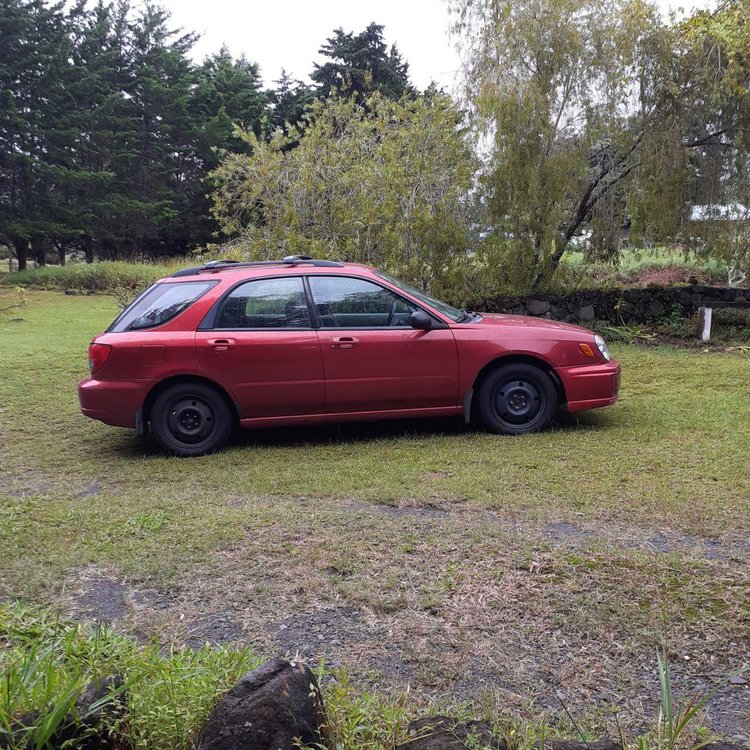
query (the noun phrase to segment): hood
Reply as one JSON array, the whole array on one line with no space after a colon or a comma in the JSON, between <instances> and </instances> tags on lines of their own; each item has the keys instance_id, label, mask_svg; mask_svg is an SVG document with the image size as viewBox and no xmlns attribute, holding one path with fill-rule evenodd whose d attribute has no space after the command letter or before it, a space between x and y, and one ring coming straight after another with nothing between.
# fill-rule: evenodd
<instances>
[{"instance_id":1,"label":"hood","mask_svg":"<svg viewBox=\"0 0 750 750\"><path fill-rule=\"evenodd\" d=\"M465 325L472 327L493 327L497 326L504 327L542 329L571 332L591 336L595 334L590 330L576 325L548 319L528 316L493 313L480 313L482 319Z\"/></svg>"}]
</instances>

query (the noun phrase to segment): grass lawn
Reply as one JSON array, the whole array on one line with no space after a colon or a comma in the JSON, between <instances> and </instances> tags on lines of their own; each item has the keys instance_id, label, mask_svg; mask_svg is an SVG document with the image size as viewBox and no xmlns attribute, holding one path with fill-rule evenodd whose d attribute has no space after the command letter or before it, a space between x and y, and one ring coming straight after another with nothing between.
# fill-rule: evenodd
<instances>
[{"instance_id":1,"label":"grass lawn","mask_svg":"<svg viewBox=\"0 0 750 750\"><path fill-rule=\"evenodd\" d=\"M85 373L87 344L118 312L111 296L80 297L30 291L26 306L0 312L0 596L51 606L74 617L110 622L124 632L181 644L238 641L261 654L285 653L344 667L356 686L379 694L410 687L413 706L467 704L475 713L565 721L560 698L582 727L616 734L609 706L620 707L620 722L629 732L639 732L654 720L658 698L654 650L663 643L672 662L675 687L684 694L703 689L749 660L750 644L750 359L747 353L619 346L613 351L623 364L622 402L613 408L560 420L551 432L520 438L499 438L451 420L246 432L221 454L189 460L166 458L128 432L93 422L79 415L75 384ZM741 684L723 687L701 721L733 736L750 735L750 687ZM0 289L0 311L16 302L14 290Z\"/></svg>"}]
</instances>

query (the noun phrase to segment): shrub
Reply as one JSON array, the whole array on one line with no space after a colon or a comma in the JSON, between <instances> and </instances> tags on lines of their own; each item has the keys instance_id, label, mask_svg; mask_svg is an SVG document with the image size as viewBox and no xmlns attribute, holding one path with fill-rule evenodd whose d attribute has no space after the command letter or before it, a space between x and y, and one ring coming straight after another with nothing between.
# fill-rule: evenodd
<instances>
[{"instance_id":1,"label":"shrub","mask_svg":"<svg viewBox=\"0 0 750 750\"><path fill-rule=\"evenodd\" d=\"M85 264L73 264L65 266L48 266L9 273L0 278L0 284L7 286L20 286L48 290L74 290L93 293L111 293L120 288L132 291L138 291L146 287L159 278L166 276L173 272L180 264L164 265L134 264L120 261Z\"/></svg>"}]
</instances>

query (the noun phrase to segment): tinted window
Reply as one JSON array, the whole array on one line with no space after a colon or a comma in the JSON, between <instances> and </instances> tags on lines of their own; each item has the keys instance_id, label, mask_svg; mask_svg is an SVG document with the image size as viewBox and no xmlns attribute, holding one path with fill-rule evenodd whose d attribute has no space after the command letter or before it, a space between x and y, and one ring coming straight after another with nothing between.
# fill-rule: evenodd
<instances>
[{"instance_id":1,"label":"tinted window","mask_svg":"<svg viewBox=\"0 0 750 750\"><path fill-rule=\"evenodd\" d=\"M109 330L113 332L118 332L156 327L174 318L197 300L209 289L216 285L217 281L201 282L163 283L154 285L134 301L114 323Z\"/></svg>"},{"instance_id":2,"label":"tinted window","mask_svg":"<svg viewBox=\"0 0 750 750\"><path fill-rule=\"evenodd\" d=\"M322 327L333 328L409 327L409 315L417 308L391 292L376 284L360 279L341 277L311 276L309 281L316 310Z\"/></svg>"},{"instance_id":3,"label":"tinted window","mask_svg":"<svg viewBox=\"0 0 750 750\"><path fill-rule=\"evenodd\" d=\"M215 328L307 328L311 326L303 283L299 276L289 278L266 279L248 282L236 288L224 301L217 317Z\"/></svg>"}]
</instances>

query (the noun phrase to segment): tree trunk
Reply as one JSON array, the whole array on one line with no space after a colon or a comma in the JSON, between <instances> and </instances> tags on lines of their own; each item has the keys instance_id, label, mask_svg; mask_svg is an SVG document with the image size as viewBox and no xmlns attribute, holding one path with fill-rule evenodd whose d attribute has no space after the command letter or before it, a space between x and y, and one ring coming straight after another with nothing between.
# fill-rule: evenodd
<instances>
[{"instance_id":1,"label":"tree trunk","mask_svg":"<svg viewBox=\"0 0 750 750\"><path fill-rule=\"evenodd\" d=\"M91 236L87 235L84 238L84 245L85 257L86 263L94 263L93 242Z\"/></svg>"},{"instance_id":2,"label":"tree trunk","mask_svg":"<svg viewBox=\"0 0 750 750\"><path fill-rule=\"evenodd\" d=\"M33 254L38 267L42 267L45 266L45 250L44 243L41 239L36 242L32 242L32 248Z\"/></svg>"},{"instance_id":3,"label":"tree trunk","mask_svg":"<svg viewBox=\"0 0 750 750\"><path fill-rule=\"evenodd\" d=\"M60 266L66 266L66 247L62 242L57 246L59 262Z\"/></svg>"},{"instance_id":4,"label":"tree trunk","mask_svg":"<svg viewBox=\"0 0 750 750\"><path fill-rule=\"evenodd\" d=\"M18 270L22 271L27 269L27 263L28 241L24 238L15 238L13 242L16 256L18 263Z\"/></svg>"}]
</instances>

